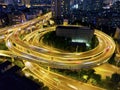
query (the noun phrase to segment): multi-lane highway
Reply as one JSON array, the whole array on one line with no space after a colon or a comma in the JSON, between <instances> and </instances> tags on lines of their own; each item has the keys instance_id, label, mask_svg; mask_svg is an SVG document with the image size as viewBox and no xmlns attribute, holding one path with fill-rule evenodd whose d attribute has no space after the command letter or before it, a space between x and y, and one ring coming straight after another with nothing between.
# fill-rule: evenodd
<instances>
[{"instance_id":1,"label":"multi-lane highway","mask_svg":"<svg viewBox=\"0 0 120 90\"><path fill-rule=\"evenodd\" d=\"M28 60L44 64L50 66L54 68L74 69L87 68L95 66L105 62L110 58L113 53L115 49L115 44L111 37L107 35L102 32L97 30L95 31L95 35L97 36L99 43L97 47L91 50L85 52L75 53L67 53L63 51L56 49L51 48L51 46L44 45L44 44L41 39L45 37L43 37L44 34L53 30L55 30L55 27L49 27L47 28L40 29L36 31L31 32L33 33L29 35L24 38L24 41L19 38L18 32L13 33L6 41L8 48L14 53L21 57L28 59Z\"/></svg>"},{"instance_id":2,"label":"multi-lane highway","mask_svg":"<svg viewBox=\"0 0 120 90\"><path fill-rule=\"evenodd\" d=\"M95 35L97 36L99 43L97 47L89 51L77 53L69 53L44 44L42 40L44 38L44 34L48 32L53 31L55 30L56 26L45 28L40 28L34 31L35 30L31 30L29 33L27 30L28 30L37 24L43 25L45 22L46 21L50 19L51 15L51 13L48 13L36 19L17 25L11 27L10 29L6 28L1 30L2 35L1 39L5 38L6 44L10 51L2 51L1 50L0 55L7 56L17 57L27 61L34 62L40 64L49 66L55 68L73 69L77 69L93 67L97 65L99 65L107 61L111 56L114 52L115 48L115 44L111 37L107 35L100 31L96 30L95 31ZM30 66L27 64L26 63L26 67L38 77L42 79L42 81L46 83L49 87L53 89L53 87L56 89L54 90L59 90L60 87L61 89L62 90L96 90L95 88L97 88L97 90L101 89L101 88L94 87L90 85L83 85L82 83L63 76L58 74L56 74L41 68L41 67L35 64L31 63ZM22 39L19 37L27 31L28 33L29 34L25 34L23 39ZM44 77L41 77L45 72L47 76L43 78ZM60 85L58 87L54 86L55 84L55 83L59 83L56 85ZM52 82L50 86L49 84L50 84L49 80ZM24 32L22 33L21 34L22 29ZM67 83L70 82L72 83Z\"/></svg>"},{"instance_id":3,"label":"multi-lane highway","mask_svg":"<svg viewBox=\"0 0 120 90\"><path fill-rule=\"evenodd\" d=\"M40 78L45 84L45 85L49 86L51 90L104 90L104 89L91 85L84 83L83 83L79 81L77 81L68 77L55 73L44 69L38 65L34 63L29 62L25 62L26 68L27 68L33 73L37 76L36 77Z\"/></svg>"}]
</instances>

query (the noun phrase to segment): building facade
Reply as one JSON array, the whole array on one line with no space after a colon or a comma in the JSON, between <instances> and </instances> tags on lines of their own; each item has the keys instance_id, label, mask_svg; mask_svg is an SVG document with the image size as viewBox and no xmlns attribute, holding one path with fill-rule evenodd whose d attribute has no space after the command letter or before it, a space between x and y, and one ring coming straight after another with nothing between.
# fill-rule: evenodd
<instances>
[{"instance_id":1,"label":"building facade","mask_svg":"<svg viewBox=\"0 0 120 90\"><path fill-rule=\"evenodd\" d=\"M98 10L102 9L103 5L103 0L83 0L83 10L87 11Z\"/></svg>"},{"instance_id":2,"label":"building facade","mask_svg":"<svg viewBox=\"0 0 120 90\"><path fill-rule=\"evenodd\" d=\"M68 14L69 16L70 8L70 1L68 0L52 0L51 5L52 3L52 7L53 17L57 18L55 17L60 18L67 18Z\"/></svg>"},{"instance_id":3,"label":"building facade","mask_svg":"<svg viewBox=\"0 0 120 90\"><path fill-rule=\"evenodd\" d=\"M14 4L26 5L30 5L30 0L0 0L0 3L8 5L9 4L16 5Z\"/></svg>"},{"instance_id":4,"label":"building facade","mask_svg":"<svg viewBox=\"0 0 120 90\"><path fill-rule=\"evenodd\" d=\"M58 26L56 29L56 35L58 36L70 38L72 39L72 42L86 43L89 43L87 42L91 41L92 38L94 34L94 29L91 29L87 27L79 26Z\"/></svg>"}]
</instances>

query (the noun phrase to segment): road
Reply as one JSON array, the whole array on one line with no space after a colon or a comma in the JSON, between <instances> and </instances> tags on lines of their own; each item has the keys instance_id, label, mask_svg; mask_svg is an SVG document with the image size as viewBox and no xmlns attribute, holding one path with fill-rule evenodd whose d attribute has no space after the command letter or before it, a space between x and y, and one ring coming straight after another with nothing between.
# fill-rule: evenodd
<instances>
[{"instance_id":1,"label":"road","mask_svg":"<svg viewBox=\"0 0 120 90\"><path fill-rule=\"evenodd\" d=\"M34 63L26 62L25 64L28 69L32 72L39 78L41 79L41 81L45 83L45 85L49 86L51 90L104 90L104 89L94 86L93 86L89 84L83 83L79 81L77 81L73 79L63 76L53 72L49 71L45 69L44 69L38 65Z\"/></svg>"},{"instance_id":2,"label":"road","mask_svg":"<svg viewBox=\"0 0 120 90\"><path fill-rule=\"evenodd\" d=\"M104 64L99 66L100 67L95 67L94 69L96 74L100 74L102 78L103 79L104 79L108 76L109 77L111 77L112 74L116 73L120 74L120 69L117 67L107 63Z\"/></svg>"},{"instance_id":3,"label":"road","mask_svg":"<svg viewBox=\"0 0 120 90\"><path fill-rule=\"evenodd\" d=\"M62 52L57 49L51 49L51 46L47 46L47 48L43 43L39 42L40 40L41 42L41 37L46 33L52 30L52 29L55 30L54 27L48 27L50 28L42 29L41 29L37 31L33 31L31 36L29 38L29 35L25 37L24 41L20 39L18 34L15 33L10 36L8 40L6 40L7 45L10 50L14 53L17 53L21 56L26 57L27 54L27 59L29 55L29 61L30 59L33 60L33 59L37 62L45 64L55 68L74 69L87 68L91 67L96 66L105 62L109 59L114 52L115 48L115 44L111 37L107 35L102 32L97 30L95 31L95 35L97 36L99 43L97 47L91 50L85 52L79 53L67 53L62 51ZM39 43L39 46L35 46L36 42ZM39 34L38 38L36 38L38 34L39 32ZM38 41L36 41L37 39ZM10 43L10 47L9 45Z\"/></svg>"},{"instance_id":4,"label":"road","mask_svg":"<svg viewBox=\"0 0 120 90\"><path fill-rule=\"evenodd\" d=\"M95 34L97 37L99 41L99 43L97 47L89 51L84 52L80 53L68 53L55 48L51 48L51 46L44 45L44 44L42 41L43 35L48 32L55 30L55 28L56 26L53 27L43 28L33 31L35 30L31 30L32 27L39 23L42 25L45 21L49 20L50 16L49 13L48 13L36 19L20 24L14 26L9 30L8 28L4 29L1 30L4 36L0 37L2 40L4 37L7 47L8 47L10 51L2 51L1 50L0 55L7 56L17 57L27 61L31 61L29 66L27 63L26 66L31 72L32 72L48 86L53 90L97 90L103 90L103 89L86 84L83 83L72 79L47 70L47 71L38 65L36 65L39 64L50 66L56 68L73 69L77 69L93 67L97 65L99 65L106 62L111 56L113 53L115 49L115 44L111 37L107 35L100 31L96 30L95 29ZM21 33L20 33L23 29L25 32L30 30L24 38L22 39L19 37L23 34ZM35 64L31 62L35 62L36 64Z\"/></svg>"}]
</instances>

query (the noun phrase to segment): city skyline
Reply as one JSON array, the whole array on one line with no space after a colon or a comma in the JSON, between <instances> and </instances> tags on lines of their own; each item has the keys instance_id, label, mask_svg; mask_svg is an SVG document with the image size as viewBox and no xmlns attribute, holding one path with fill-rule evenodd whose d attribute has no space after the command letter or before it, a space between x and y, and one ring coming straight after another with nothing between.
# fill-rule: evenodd
<instances>
[{"instance_id":1,"label":"city skyline","mask_svg":"<svg viewBox=\"0 0 120 90\"><path fill-rule=\"evenodd\" d=\"M31 1L33 1L33 0L0 0L0 3L6 3L6 4L23 3L23 4L30 4ZM106 3L106 4L113 4L114 2L120 1L120 0L103 0L103 3ZM70 3L78 4L85 1L86 2L86 0L69 0ZM34 2L38 3L39 4L40 2L43 2L43 0L34 0ZM51 1L52 2L52 0L48 0L46 1L47 2L47 1ZM55 0L59 2L59 0ZM101 0L99 0L100 2ZM96 1L96 0L93 1ZM44 2L45 2L45 1Z\"/></svg>"},{"instance_id":2,"label":"city skyline","mask_svg":"<svg viewBox=\"0 0 120 90\"><path fill-rule=\"evenodd\" d=\"M59 70L60 69L66 69L69 73L70 71L74 72L74 77L81 75L79 71L77 75L76 72L80 69L82 68L85 69L92 67L98 66L101 70L101 64L105 64L114 52L115 48L115 44L112 38L106 34L101 31L97 30L96 30L94 34L97 36L99 43L97 47L85 52L79 52L67 53L64 51L58 48L56 50L53 46L45 44L42 37L46 38L45 37L44 35L49 32L54 31L56 27L56 25L50 26L49 24L48 26L44 28L43 26L41 29L41 25L44 25L45 22L49 20L52 16L51 12L50 12L30 21L29 21L17 25L13 25L10 29L4 28L6 29L1 29L1 34L4 35L10 33L9 36L5 42L9 50L7 53L4 49L4 51L1 51L1 55L4 55L10 57L15 55L15 59L14 60L24 59L24 62L25 66L27 69L26 71L30 70L30 72L25 72L25 75L29 75L29 74L38 78L38 82L40 80L46 84L44 85L46 85L54 90L55 88L56 90L60 88L64 90L71 90L75 88L76 89L83 89L94 90L92 89L102 90L105 88L103 87L94 86L93 87L92 82L87 81L91 79L87 79L84 74L81 78L82 80L80 81L70 78L67 76L61 75L49 69L51 67ZM97 82L98 78L96 77L89 77L93 80ZM109 75L105 75L102 73L100 77L99 75L99 81L103 82L102 81L101 78L102 74L103 76L107 76ZM44 66L48 67L48 70L45 70L47 69L41 67L43 65L46 65ZM90 74L91 76L91 72L93 76L93 70L90 69ZM110 72L113 68L112 69L109 67L110 69L106 71ZM73 25L77 28L79 26L77 25ZM34 28L30 30L31 27L36 27ZM4 38L0 37L1 39L5 39L5 36ZM110 73L109 76L112 75L112 73ZM60 42L58 39L57 43ZM50 37L51 35L46 36L48 37L49 36ZM60 83L60 82L64 82L65 83ZM40 63L41 65L40 67L39 65ZM88 78L88 74L86 74L87 76ZM113 67L110 65L109 65L109 66ZM86 83L84 82L85 80L86 82ZM13 30L12 32L10 31ZM55 39L53 36L52 34L52 36ZM88 84L91 83L90 85ZM56 85L57 83L57 87Z\"/></svg>"},{"instance_id":3,"label":"city skyline","mask_svg":"<svg viewBox=\"0 0 120 90\"><path fill-rule=\"evenodd\" d=\"M5 88L12 90L29 90L38 90L37 88L41 90L77 90L119 90L120 88L120 26L120 0L58 0L0 0L0 90L6 90ZM39 85L35 88L34 88L33 84L27 84L31 81ZM31 80L26 82L23 80L27 78ZM10 87L16 88L14 89L9 88ZM14 78L14 84L12 81Z\"/></svg>"}]
</instances>

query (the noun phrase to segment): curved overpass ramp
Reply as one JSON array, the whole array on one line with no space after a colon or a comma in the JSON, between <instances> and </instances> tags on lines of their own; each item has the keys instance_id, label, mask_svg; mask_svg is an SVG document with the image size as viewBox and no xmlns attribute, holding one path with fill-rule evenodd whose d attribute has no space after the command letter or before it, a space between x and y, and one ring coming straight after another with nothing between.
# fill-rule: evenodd
<instances>
[{"instance_id":1,"label":"curved overpass ramp","mask_svg":"<svg viewBox=\"0 0 120 90\"><path fill-rule=\"evenodd\" d=\"M9 37L6 41L6 43L8 47L10 50L11 51L19 57L24 59L38 63L49 66L54 68L71 69L76 69L87 68L95 66L103 63L107 61L111 56L114 52L115 48L115 44L111 37L100 31L96 30L95 31L95 35L97 36L99 43L97 47L91 50L85 52L77 53L67 53L65 52L54 48L52 50L50 46L45 46L43 42L42 44L42 38L44 38L43 35L48 32L55 30L55 27L48 27L50 28L45 28L34 31L27 36L27 34L22 41L19 36L19 31L14 33L10 36ZM41 45L38 45L39 44Z\"/></svg>"}]
</instances>

